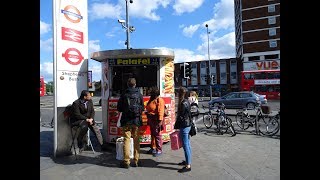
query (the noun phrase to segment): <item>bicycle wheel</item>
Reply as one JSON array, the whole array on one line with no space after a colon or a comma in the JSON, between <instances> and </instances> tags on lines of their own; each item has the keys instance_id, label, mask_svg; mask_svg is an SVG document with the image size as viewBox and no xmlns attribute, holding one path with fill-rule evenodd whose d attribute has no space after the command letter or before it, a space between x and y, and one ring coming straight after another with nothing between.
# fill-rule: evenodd
<instances>
[{"instance_id":1,"label":"bicycle wheel","mask_svg":"<svg viewBox=\"0 0 320 180\"><path fill-rule=\"evenodd\" d=\"M218 120L216 125L217 127L216 132L221 135L224 135L222 134L227 133L229 126L229 124L226 119L228 117L221 115L223 116L218 116L217 118Z\"/></svg>"},{"instance_id":2,"label":"bicycle wheel","mask_svg":"<svg viewBox=\"0 0 320 180\"><path fill-rule=\"evenodd\" d=\"M235 115L237 116L235 117L237 125L243 130L245 130L249 128L249 123L248 123L249 121L245 115L244 116L243 112L239 112Z\"/></svg>"},{"instance_id":3,"label":"bicycle wheel","mask_svg":"<svg viewBox=\"0 0 320 180\"><path fill-rule=\"evenodd\" d=\"M232 120L228 117L226 117L226 123L228 127L226 130L226 133L228 129L231 131L232 135L233 136L237 135L236 134L234 127L232 123Z\"/></svg>"},{"instance_id":4,"label":"bicycle wheel","mask_svg":"<svg viewBox=\"0 0 320 180\"><path fill-rule=\"evenodd\" d=\"M213 123L213 117L209 114L204 114L203 117L203 122L206 128L208 129L212 127Z\"/></svg>"},{"instance_id":5,"label":"bicycle wheel","mask_svg":"<svg viewBox=\"0 0 320 180\"><path fill-rule=\"evenodd\" d=\"M280 129L280 125L279 120L277 116L272 117L270 118L268 123L267 126L267 131L269 136L273 136L273 135L277 134Z\"/></svg>"},{"instance_id":6,"label":"bicycle wheel","mask_svg":"<svg viewBox=\"0 0 320 180\"><path fill-rule=\"evenodd\" d=\"M257 127L260 133L266 136L269 136L268 127L268 125L267 127L269 121L265 118L263 117L265 116L259 116L258 118L256 127Z\"/></svg>"}]
</instances>

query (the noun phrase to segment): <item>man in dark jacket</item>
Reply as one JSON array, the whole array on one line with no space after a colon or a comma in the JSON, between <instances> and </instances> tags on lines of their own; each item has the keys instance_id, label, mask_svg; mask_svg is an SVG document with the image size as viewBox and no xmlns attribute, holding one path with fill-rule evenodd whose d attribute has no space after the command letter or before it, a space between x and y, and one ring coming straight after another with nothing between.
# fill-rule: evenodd
<instances>
[{"instance_id":1,"label":"man in dark jacket","mask_svg":"<svg viewBox=\"0 0 320 180\"><path fill-rule=\"evenodd\" d=\"M86 90L83 90L80 95L79 99L75 100L72 105L72 112L70 118L72 126L78 126L80 129L79 135L78 135L77 139L79 150L79 152L82 152L84 148L83 143L83 139L87 132L89 127L92 132L94 133L98 140L101 146L101 149L105 150L105 147L103 139L101 133L94 120L95 113L91 96L90 92Z\"/></svg>"},{"instance_id":2,"label":"man in dark jacket","mask_svg":"<svg viewBox=\"0 0 320 180\"><path fill-rule=\"evenodd\" d=\"M144 107L143 102L143 96L136 87L136 82L135 78L129 78L127 82L128 87L125 92L121 96L117 105L117 111L122 112L122 116L120 121L124 138L124 159L122 163L120 163L120 167L125 168L130 168L130 139L132 135L134 142L134 162L133 166L137 168L140 164L139 160L140 144L139 128L142 124L141 114Z\"/></svg>"}]
</instances>

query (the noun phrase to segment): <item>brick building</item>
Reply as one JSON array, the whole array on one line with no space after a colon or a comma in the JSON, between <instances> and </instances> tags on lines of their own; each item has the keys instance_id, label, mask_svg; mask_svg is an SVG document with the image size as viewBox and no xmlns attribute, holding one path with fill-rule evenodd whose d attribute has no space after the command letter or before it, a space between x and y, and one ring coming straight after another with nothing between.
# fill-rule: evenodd
<instances>
[{"instance_id":1,"label":"brick building","mask_svg":"<svg viewBox=\"0 0 320 180\"><path fill-rule=\"evenodd\" d=\"M212 87L213 93L214 96L218 96L223 95L231 91L239 91L238 81L238 77L239 67L241 66L235 58L230 58L226 59L212 60L210 61L211 71L211 75L215 76L216 81ZM181 86L188 87L189 90L193 90L197 91L199 95L209 96L210 92L209 89L210 89L206 78L209 74L209 60L200 61L186 62L191 64L192 74L191 79L187 79L183 78L183 69L184 63L175 63L175 88L179 88Z\"/></svg>"},{"instance_id":2,"label":"brick building","mask_svg":"<svg viewBox=\"0 0 320 180\"><path fill-rule=\"evenodd\" d=\"M236 45L236 56L243 64L243 70L255 70L247 67L251 67L251 65L246 65L246 63L252 64L252 62L259 62L267 64L269 60L276 61L279 65L278 69L280 69L280 0L234 0L235 16L235 23ZM267 67L264 69L269 69L272 67Z\"/></svg>"}]
</instances>

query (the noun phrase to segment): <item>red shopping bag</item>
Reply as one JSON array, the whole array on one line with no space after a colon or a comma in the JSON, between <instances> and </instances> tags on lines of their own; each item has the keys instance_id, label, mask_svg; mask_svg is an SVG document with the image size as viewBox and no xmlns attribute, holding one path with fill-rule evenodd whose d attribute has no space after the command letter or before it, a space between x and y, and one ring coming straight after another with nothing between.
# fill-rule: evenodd
<instances>
[{"instance_id":1,"label":"red shopping bag","mask_svg":"<svg viewBox=\"0 0 320 180\"><path fill-rule=\"evenodd\" d=\"M170 134L171 148L173 150L177 150L181 148L182 146L182 141L179 134L179 131L176 131Z\"/></svg>"}]
</instances>

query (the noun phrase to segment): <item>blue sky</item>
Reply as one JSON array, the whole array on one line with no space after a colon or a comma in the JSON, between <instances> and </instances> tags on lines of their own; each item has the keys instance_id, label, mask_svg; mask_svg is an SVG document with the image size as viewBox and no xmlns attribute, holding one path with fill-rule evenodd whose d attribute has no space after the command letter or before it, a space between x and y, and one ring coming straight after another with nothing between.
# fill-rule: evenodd
<instances>
[{"instance_id":1,"label":"blue sky","mask_svg":"<svg viewBox=\"0 0 320 180\"><path fill-rule=\"evenodd\" d=\"M210 59L215 59L235 57L234 9L234 0L133 0L132 4L128 3L129 9L129 25L134 26L136 30L130 34L130 47L135 49L162 48L167 48L173 50L175 54L175 63L190 61L208 60L208 39L205 24L208 24L210 33L209 35ZM125 49L126 32L117 21L119 18L125 20L125 0L88 0L88 24L89 54L96 51L120 49ZM53 80L53 32L52 9L52 0L40 0L40 73L44 77L46 82ZM93 70L93 80L98 82L101 78L101 70L100 63L90 59L89 62L89 70Z\"/></svg>"}]
</instances>

